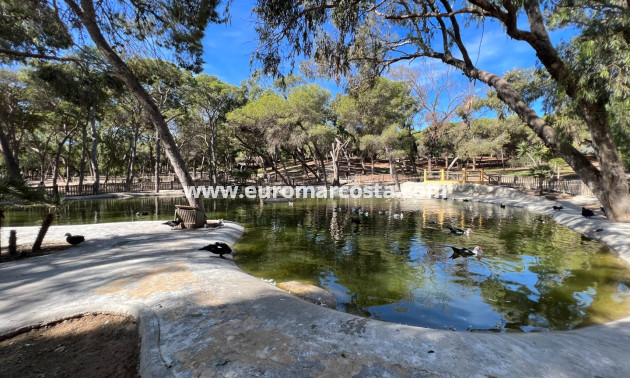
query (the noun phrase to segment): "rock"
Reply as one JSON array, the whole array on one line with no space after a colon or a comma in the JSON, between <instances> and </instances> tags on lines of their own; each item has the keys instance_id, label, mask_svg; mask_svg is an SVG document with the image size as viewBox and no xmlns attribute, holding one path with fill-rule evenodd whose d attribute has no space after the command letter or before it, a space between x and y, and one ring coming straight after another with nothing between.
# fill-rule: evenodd
<instances>
[{"instance_id":1,"label":"rock","mask_svg":"<svg viewBox=\"0 0 630 378\"><path fill-rule=\"evenodd\" d=\"M325 290L316 286L298 281L287 281L289 282L277 283L278 287L295 295L300 298L315 304L334 309L336 308L337 304L336 298L332 294Z\"/></svg>"}]
</instances>

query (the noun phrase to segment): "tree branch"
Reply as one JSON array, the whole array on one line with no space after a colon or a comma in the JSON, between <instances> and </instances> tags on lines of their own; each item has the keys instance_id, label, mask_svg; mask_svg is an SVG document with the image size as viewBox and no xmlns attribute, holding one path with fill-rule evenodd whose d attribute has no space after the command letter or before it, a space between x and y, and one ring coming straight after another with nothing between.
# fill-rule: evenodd
<instances>
[{"instance_id":1,"label":"tree branch","mask_svg":"<svg viewBox=\"0 0 630 378\"><path fill-rule=\"evenodd\" d=\"M11 56L29 58L50 60L61 61L83 62L83 61L77 58L71 57L59 57L51 55L42 54L25 52L18 51L0 48L0 54L3 54Z\"/></svg>"},{"instance_id":2,"label":"tree branch","mask_svg":"<svg viewBox=\"0 0 630 378\"><path fill-rule=\"evenodd\" d=\"M419 18L423 19L432 18L449 18L454 16L458 14L470 14L482 16L491 16L491 13L483 10L470 8L463 8L465 9L452 10L445 12L434 12L416 13L412 13L401 15L389 15L381 13L377 11L376 14L382 16L386 19L391 20L402 20ZM371 9L367 11L371 11Z\"/></svg>"}]
</instances>

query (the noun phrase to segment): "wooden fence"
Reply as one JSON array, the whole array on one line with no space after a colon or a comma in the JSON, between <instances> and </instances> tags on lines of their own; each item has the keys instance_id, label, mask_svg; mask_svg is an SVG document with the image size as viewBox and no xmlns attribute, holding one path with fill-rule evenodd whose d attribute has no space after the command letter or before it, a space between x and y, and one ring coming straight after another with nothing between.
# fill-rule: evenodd
<instances>
[{"instance_id":1,"label":"wooden fence","mask_svg":"<svg viewBox=\"0 0 630 378\"><path fill-rule=\"evenodd\" d=\"M453 172L442 170L438 171L426 171L421 174L402 175L398 176L400 182L412 181L419 182L470 183L478 183L533 190L539 190L541 183L537 177L525 176L507 176L491 173L486 173L482 170ZM560 192L575 195L592 195L591 190L580 180L558 180L554 178L542 180L542 189L547 192ZM125 183L114 183L100 184L98 194L129 192L151 192L155 190L155 184L151 182L137 182L129 185ZM393 184L395 180L388 174L379 174L375 175L352 175L347 178L341 177L341 184L359 185L380 184ZM65 185L58 185L57 190L59 194L69 197L74 196L96 194L92 184L84 184L80 185L69 185L67 189ZM182 185L177 181L169 181L160 183L159 190L182 190ZM323 184L306 179L293 179L292 185L314 185ZM281 182L247 182L246 185L285 185ZM209 186L210 182L206 180L194 180L196 186ZM51 185L44 189L49 193L54 193L54 189ZM221 183L218 185L236 185L233 183Z\"/></svg>"},{"instance_id":2,"label":"wooden fence","mask_svg":"<svg viewBox=\"0 0 630 378\"><path fill-rule=\"evenodd\" d=\"M466 170L459 172L452 172L443 170L437 171L423 171L423 181L427 182L462 183L476 183L532 190L540 190L541 186L544 192L558 192L567 193L573 195L593 195L592 191L588 187L582 180L568 180L553 178L544 178L541 183L541 178L530 176L510 176L493 173L486 173L481 169L476 171Z\"/></svg>"}]
</instances>

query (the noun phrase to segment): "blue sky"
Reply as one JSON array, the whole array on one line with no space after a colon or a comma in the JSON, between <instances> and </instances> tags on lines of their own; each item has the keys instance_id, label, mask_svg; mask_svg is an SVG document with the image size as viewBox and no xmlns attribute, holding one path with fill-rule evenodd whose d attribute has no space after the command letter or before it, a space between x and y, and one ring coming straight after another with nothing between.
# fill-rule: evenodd
<instances>
[{"instance_id":1,"label":"blue sky","mask_svg":"<svg viewBox=\"0 0 630 378\"><path fill-rule=\"evenodd\" d=\"M250 58L257 45L256 34L254 30L254 17L251 13L254 1L250 0L234 1L230 9L231 23L224 25L209 25L204 41L205 51L204 58L205 62L204 73L217 76L223 81L237 85L250 76L253 70L250 66ZM517 68L524 68L533 67L536 61L535 55L532 49L524 42L515 41L508 37L497 22L486 22L485 28L470 28L464 29L463 36L471 57L477 64L479 68L498 74ZM568 39L571 35L568 31L551 32L552 41L556 42ZM333 94L342 90L333 83L326 80L318 83L329 89ZM521 15L519 25L520 29L528 29L525 17ZM468 81L457 72L453 77ZM437 62L436 69L445 68L441 63ZM483 94L485 87L479 86ZM477 56L478 51L482 52Z\"/></svg>"}]
</instances>

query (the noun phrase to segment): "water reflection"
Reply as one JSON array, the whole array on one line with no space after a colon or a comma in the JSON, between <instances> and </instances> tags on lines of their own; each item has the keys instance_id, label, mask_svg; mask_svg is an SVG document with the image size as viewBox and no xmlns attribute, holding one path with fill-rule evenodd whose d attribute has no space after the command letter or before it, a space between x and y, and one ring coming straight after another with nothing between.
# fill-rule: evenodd
<instances>
[{"instance_id":1,"label":"water reflection","mask_svg":"<svg viewBox=\"0 0 630 378\"><path fill-rule=\"evenodd\" d=\"M247 226L247 232L237 246L237 263L245 270L256 276L277 281L302 280L324 287L336 296L340 310L364 316L400 323L445 329L478 331L497 330L536 331L554 329L569 329L620 318L630 313L630 271L608 249L542 217L519 210L484 204L434 200L413 204L394 201L315 200L296 201L294 207L284 203L263 205L256 201L236 200L212 200L205 203L209 217L233 220ZM175 205L186 202L180 198L154 198L73 202L58 216L57 224L169 219L173 216ZM43 215L43 209L29 208L6 212L8 226L36 224ZM461 247L483 246L483 255L475 257L452 259L450 245ZM462 229L473 228L470 236L456 236L444 228L446 224ZM360 206L366 216L351 211ZM137 217L135 213L148 211L150 215ZM393 214L403 214L402 220Z\"/></svg>"}]
</instances>

